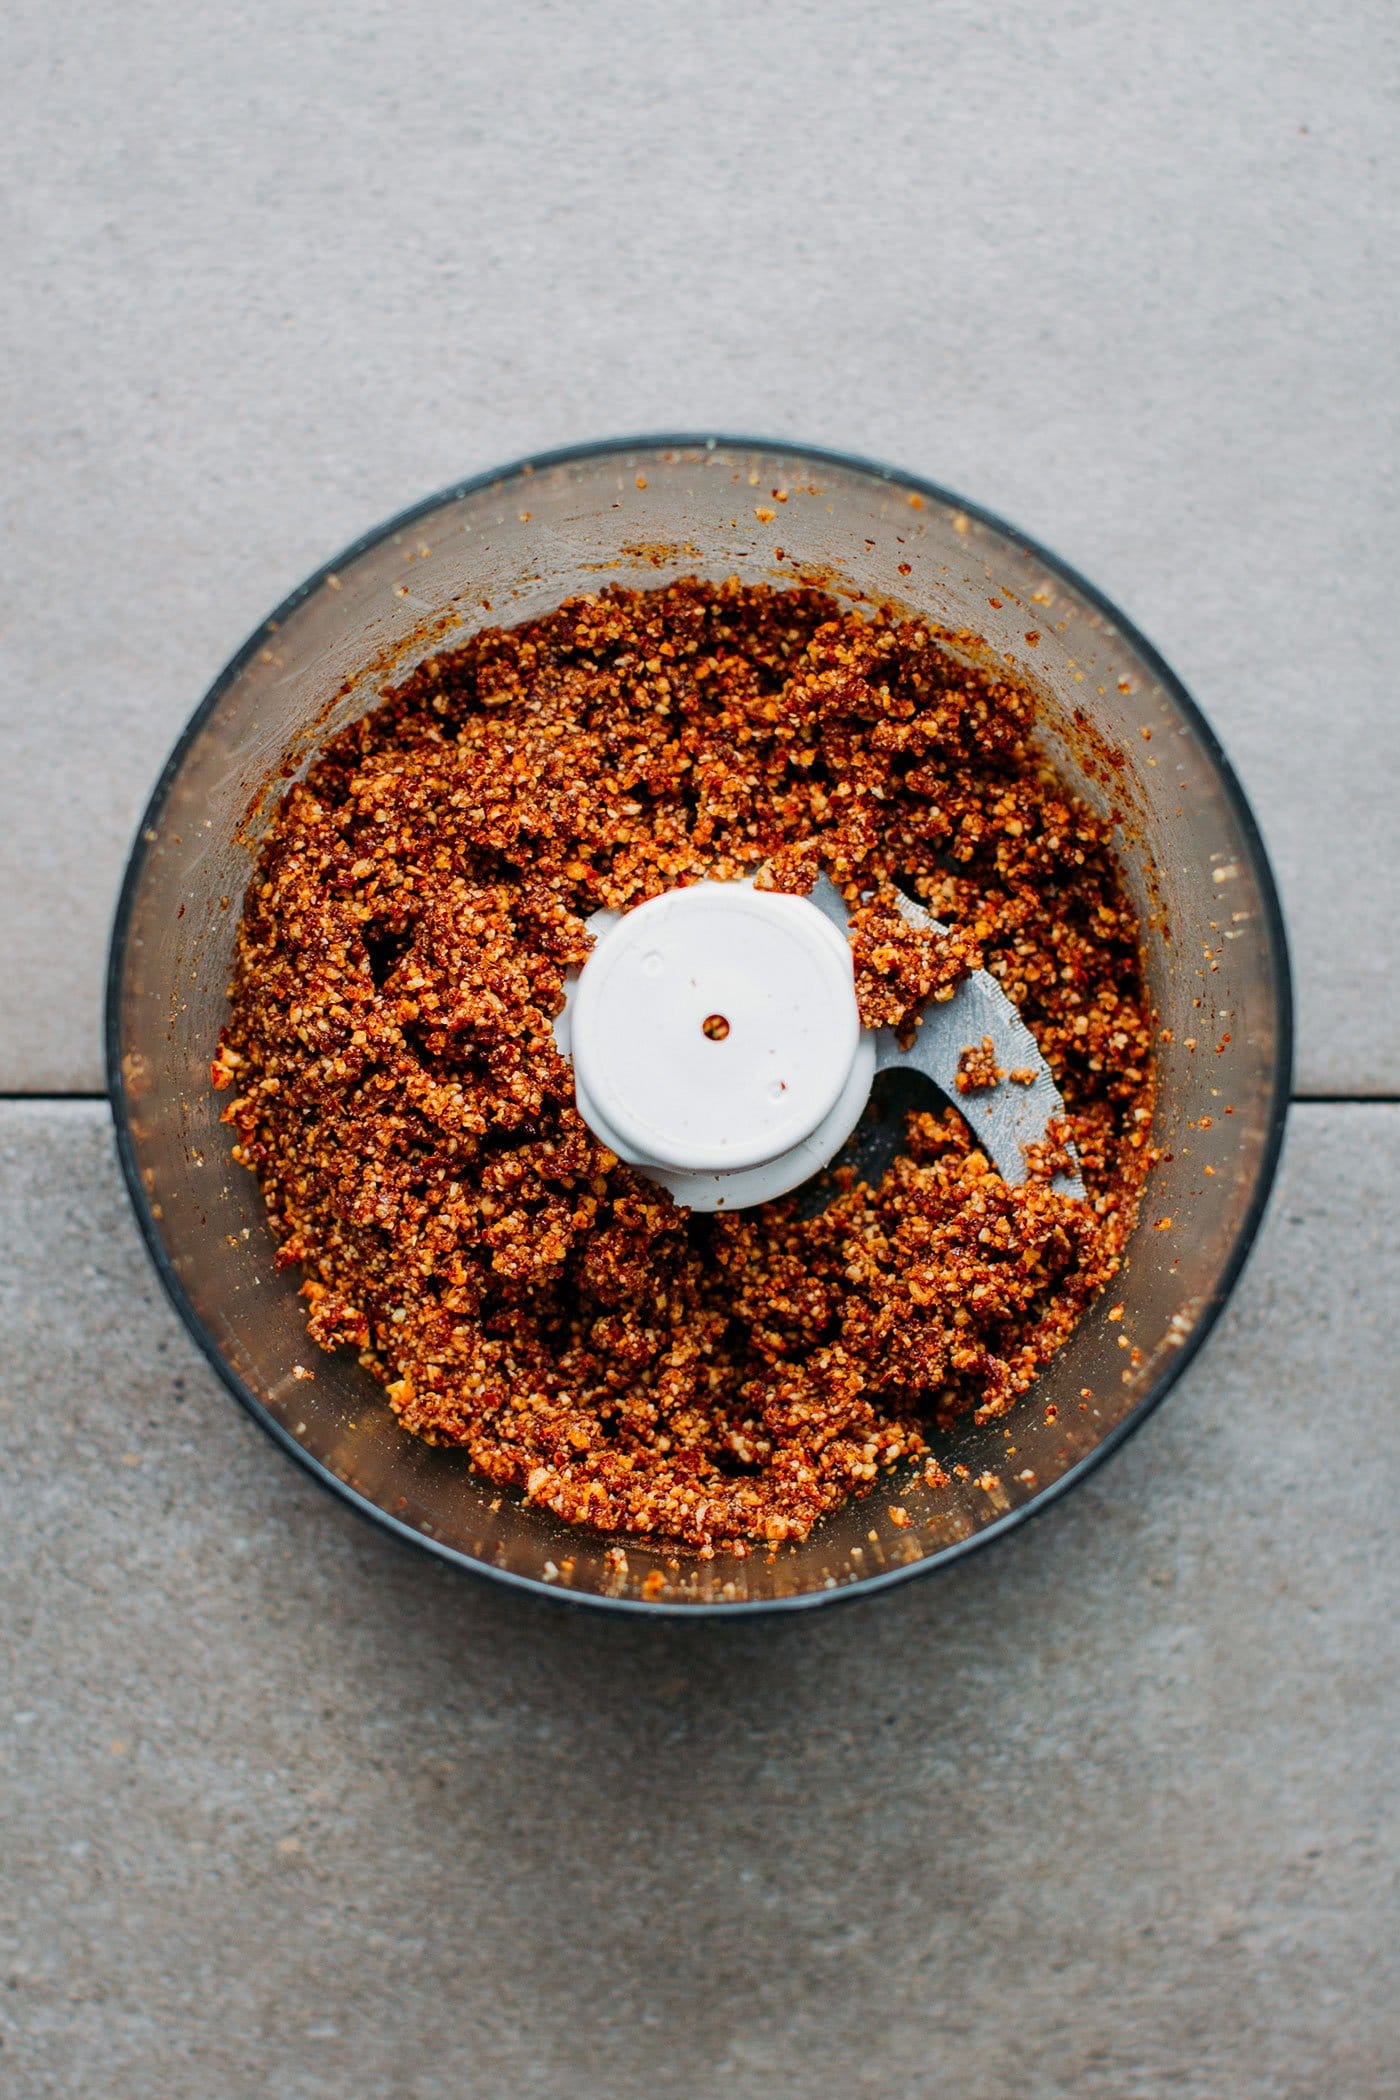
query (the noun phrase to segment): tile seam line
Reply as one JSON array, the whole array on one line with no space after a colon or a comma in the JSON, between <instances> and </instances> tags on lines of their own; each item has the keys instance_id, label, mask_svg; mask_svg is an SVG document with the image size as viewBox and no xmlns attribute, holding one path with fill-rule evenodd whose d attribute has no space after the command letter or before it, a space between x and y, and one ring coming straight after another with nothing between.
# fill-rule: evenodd
<instances>
[{"instance_id":1,"label":"tile seam line","mask_svg":"<svg viewBox=\"0 0 1400 2100\"><path fill-rule=\"evenodd\" d=\"M1296 1107L1325 1106L1400 1106L1400 1092L1391 1091L1370 1093L1317 1091L1293 1093L1289 1105ZM28 1089L0 1089L0 1107L24 1103L51 1104L62 1102L106 1104L109 1098L104 1090Z\"/></svg>"}]
</instances>

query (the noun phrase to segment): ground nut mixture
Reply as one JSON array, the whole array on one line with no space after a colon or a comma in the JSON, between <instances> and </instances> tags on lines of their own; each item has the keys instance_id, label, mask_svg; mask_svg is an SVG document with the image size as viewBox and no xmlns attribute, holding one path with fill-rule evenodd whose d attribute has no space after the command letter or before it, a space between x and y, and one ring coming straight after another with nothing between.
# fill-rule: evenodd
<instances>
[{"instance_id":1,"label":"ground nut mixture","mask_svg":"<svg viewBox=\"0 0 1400 2100\"><path fill-rule=\"evenodd\" d=\"M315 1341L356 1351L410 1431L460 1448L489 1480L601 1533L653 1536L706 1553L794 1539L897 1461L923 1456L935 1481L934 1434L963 1412L996 1417L1022 1393L1117 1266L1149 1163L1150 1039L1135 920L1116 875L1108 825L1070 796L1035 756L1033 700L918 621L846 611L822 592L686 581L652 592L609 590L436 656L331 745L279 809L244 909L229 1022L213 1065L240 1160L258 1175L282 1265L300 1266ZM1003 1184L951 1106L912 1115L903 1152L877 1188L836 1167L824 1212L789 1197L737 1215L693 1216L600 1145L581 1120L550 1025L592 943L583 919L694 879L748 875L802 892L824 870L847 895L862 1020L911 1033L924 1006L985 965L1030 1025L1062 1091L1089 1203L1051 1189L1059 1149L1047 1147L1024 1187ZM920 897L951 932L914 931L897 910L895 884ZM967 1086L1013 1084L980 1041L968 1046Z\"/></svg>"}]
</instances>

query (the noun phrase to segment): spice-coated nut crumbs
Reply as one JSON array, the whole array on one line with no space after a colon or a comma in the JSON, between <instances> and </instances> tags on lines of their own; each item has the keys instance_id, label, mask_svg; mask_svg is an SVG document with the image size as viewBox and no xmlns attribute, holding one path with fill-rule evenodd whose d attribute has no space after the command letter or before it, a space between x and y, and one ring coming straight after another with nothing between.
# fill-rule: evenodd
<instances>
[{"instance_id":1,"label":"spice-coated nut crumbs","mask_svg":"<svg viewBox=\"0 0 1400 2100\"><path fill-rule=\"evenodd\" d=\"M931 1426L1005 1413L1116 1270L1152 1155L1124 1142L1151 1093L1151 1034L1134 916L1116 874L1108 825L1074 798L1035 752L1033 697L949 636L912 619L845 612L822 592L684 581L655 592L606 591L433 657L329 745L279 808L243 909L230 1017L212 1064L239 1160L258 1175L281 1266L300 1266L313 1339L357 1352L411 1432L461 1449L488 1480L600 1533L666 1539L700 1552L802 1539L818 1519L901 1460L923 1456L930 1484L948 1481L925 1442ZM550 1025L591 942L583 919L705 876L804 892L824 870L846 895L862 1020L911 1032L924 1006L985 966L1021 1011L1062 1091L1067 1115L1019 1187L1002 1183L953 1107L911 1115L904 1150L877 1188L836 1167L827 1209L807 1217L790 1198L731 1216L692 1216L598 1143L581 1119ZM1087 1203L1050 1186L1067 1138L1077 1147ZM914 931L897 910L896 887L918 896L949 932Z\"/></svg>"},{"instance_id":2,"label":"spice-coated nut crumbs","mask_svg":"<svg viewBox=\"0 0 1400 2100\"><path fill-rule=\"evenodd\" d=\"M960 1094L988 1090L998 1085L1007 1075L1005 1069L996 1064L993 1038L984 1035L979 1044L966 1046L960 1054L955 1075L955 1087Z\"/></svg>"}]
</instances>

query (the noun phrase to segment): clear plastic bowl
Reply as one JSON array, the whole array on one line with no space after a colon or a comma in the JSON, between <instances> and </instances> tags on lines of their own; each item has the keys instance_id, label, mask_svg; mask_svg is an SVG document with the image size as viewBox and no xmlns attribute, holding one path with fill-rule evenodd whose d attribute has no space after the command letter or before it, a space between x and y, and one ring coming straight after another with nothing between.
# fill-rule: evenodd
<instances>
[{"instance_id":1,"label":"clear plastic bowl","mask_svg":"<svg viewBox=\"0 0 1400 2100\"><path fill-rule=\"evenodd\" d=\"M891 469L802 447L733 438L655 437L546 455L452 487L372 532L297 589L234 656L199 707L161 775L133 848L113 929L107 1011L109 1079L121 1158L145 1238L167 1291L230 1390L278 1443L353 1507L446 1560L523 1589L636 1611L727 1612L805 1606L902 1582L1004 1532L1080 1479L1159 1403L1201 1344L1240 1271L1263 1210L1280 1148L1292 1062L1287 951L1273 878L1249 807L1209 725L1154 649L1083 579L1023 535L943 490ZM825 1521L801 1547L710 1561L626 1541L624 1567L596 1540L484 1484L459 1454L427 1447L400 1429L379 1387L348 1358L324 1356L307 1340L296 1274L276 1274L255 1179L234 1165L209 1078L243 891L281 790L329 736L373 703L383 679L483 624L514 624L606 584L653 586L682 573L760 581L813 577L853 602L897 602L980 638L1040 690L1043 740L1064 776L1099 811L1119 811L1122 861L1145 924L1147 969L1161 1029L1156 1140L1166 1148L1112 1297L1125 1308L1119 1322L1098 1304L1014 1412L1013 1459L1001 1423L962 1426L941 1455L967 1474L931 1491L911 1466Z\"/></svg>"}]
</instances>

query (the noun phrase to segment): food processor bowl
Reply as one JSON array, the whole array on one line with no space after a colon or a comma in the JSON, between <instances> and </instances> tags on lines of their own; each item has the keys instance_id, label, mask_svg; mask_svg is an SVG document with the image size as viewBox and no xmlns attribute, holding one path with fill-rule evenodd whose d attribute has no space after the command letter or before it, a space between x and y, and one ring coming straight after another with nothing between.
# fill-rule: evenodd
<instances>
[{"instance_id":1,"label":"food processor bowl","mask_svg":"<svg viewBox=\"0 0 1400 2100\"><path fill-rule=\"evenodd\" d=\"M795 445L689 435L603 443L540 457L450 487L369 534L308 580L258 629L215 681L163 769L132 850L112 935L106 1023L109 1079L121 1159L140 1224L161 1278L196 1340L235 1396L282 1447L356 1509L449 1562L523 1589L627 1611L732 1613L807 1606L896 1584L1000 1535L1078 1481L1159 1403L1199 1347L1239 1274L1265 1205L1281 1142L1291 1069L1290 973L1275 887L1255 821L1214 734L1164 661L1096 590L1041 547L971 504L901 471ZM684 575L820 585L853 606L896 605L950 630L970 658L1002 664L1039 694L1042 747L1074 791L1114 820L1125 879L1140 913L1158 1039L1155 1143L1162 1148L1120 1275L1008 1417L979 1426L970 1417L934 1443L950 1484L927 1486L921 1461L886 1475L797 1544L704 1560L666 1545L592 1537L482 1480L460 1453L423 1444L400 1427L382 1390L348 1354L324 1355L308 1338L296 1272L277 1272L256 1178L234 1164L208 1067L226 1011L237 922L252 867L284 788L333 736L419 661L488 625L514 625L609 584L650 588Z\"/></svg>"}]
</instances>

